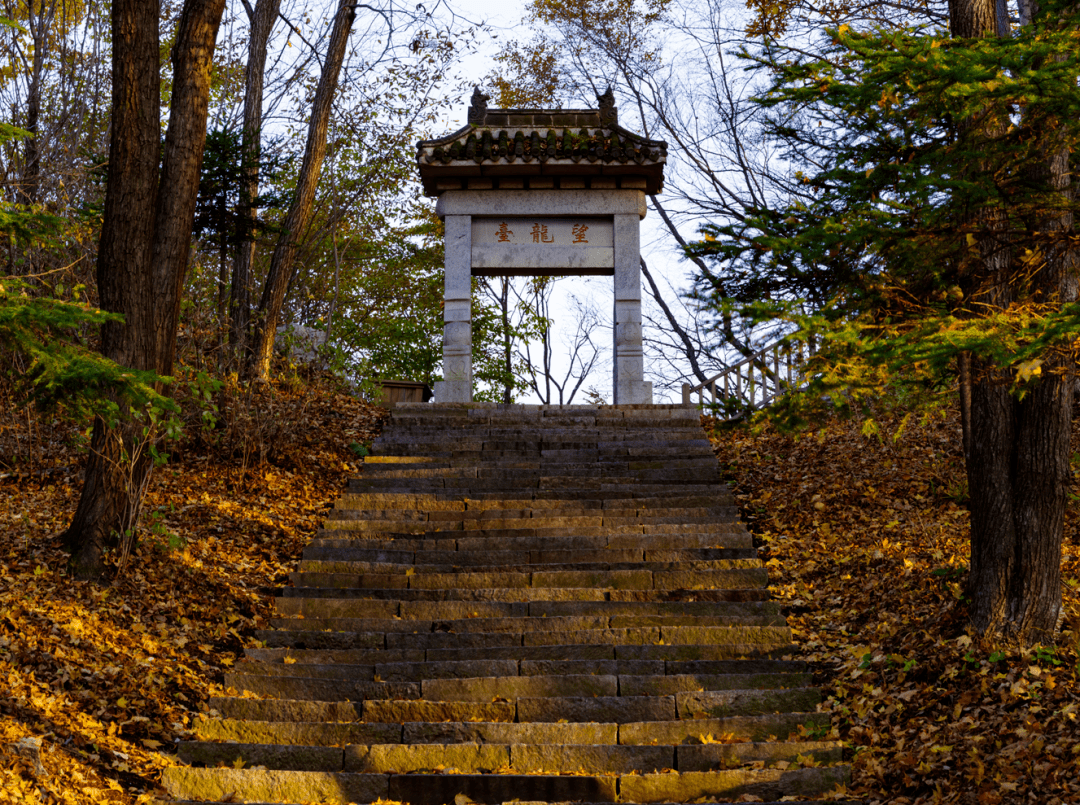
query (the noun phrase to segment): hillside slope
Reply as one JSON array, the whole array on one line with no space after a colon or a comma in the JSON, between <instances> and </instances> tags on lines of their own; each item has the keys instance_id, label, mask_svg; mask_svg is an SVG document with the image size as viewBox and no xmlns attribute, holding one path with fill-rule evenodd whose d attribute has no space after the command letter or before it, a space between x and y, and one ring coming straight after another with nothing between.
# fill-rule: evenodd
<instances>
[{"instance_id":1,"label":"hillside slope","mask_svg":"<svg viewBox=\"0 0 1080 805\"><path fill-rule=\"evenodd\" d=\"M197 393L210 387L191 376L192 385L180 384L185 409L184 438L165 446L171 460L156 472L145 505L139 546L109 586L74 582L65 574L66 558L57 536L69 522L78 499L85 440L70 423L0 403L0 524L0 800L56 803L137 802L164 795L158 780L174 743L189 736L188 726L210 696L225 694L222 677L269 616L272 588L283 585L308 541L360 462L357 452L379 432L384 413L342 392L339 384L327 377L293 378L270 387L228 387L208 396Z\"/></svg>"},{"instance_id":2,"label":"hillside slope","mask_svg":"<svg viewBox=\"0 0 1080 805\"><path fill-rule=\"evenodd\" d=\"M832 738L848 742L854 770L849 795L882 802L1045 803L1076 802L1080 793L1080 755L1078 655L1080 640L1080 570L1076 498L1069 507L1064 548L1065 616L1057 644L1028 651L966 633L963 588L967 569L969 528L958 415L952 414L919 420L912 416L895 441L901 418L879 420L879 434L864 435L859 423L833 422L818 430L792 437L769 428L714 431L714 447L767 561L774 596L782 602L802 658L817 662L816 682L831 696ZM1074 426L1074 463L1080 461L1078 431Z\"/></svg>"}]
</instances>

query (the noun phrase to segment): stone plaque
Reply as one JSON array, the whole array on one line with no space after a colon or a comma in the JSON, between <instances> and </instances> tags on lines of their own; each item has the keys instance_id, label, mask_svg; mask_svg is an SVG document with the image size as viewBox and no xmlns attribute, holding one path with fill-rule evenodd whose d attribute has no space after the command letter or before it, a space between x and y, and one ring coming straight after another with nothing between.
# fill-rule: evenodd
<instances>
[{"instance_id":1,"label":"stone plaque","mask_svg":"<svg viewBox=\"0 0 1080 805\"><path fill-rule=\"evenodd\" d=\"M613 244L613 224L610 219L588 218L474 218L472 222L472 245L491 244L550 246L601 247L611 248Z\"/></svg>"},{"instance_id":2,"label":"stone plaque","mask_svg":"<svg viewBox=\"0 0 1080 805\"><path fill-rule=\"evenodd\" d=\"M501 218L472 218L472 273L476 275L555 274L579 275L590 274L612 274L614 269L613 224L612 219L582 218L508 217Z\"/></svg>"}]
</instances>

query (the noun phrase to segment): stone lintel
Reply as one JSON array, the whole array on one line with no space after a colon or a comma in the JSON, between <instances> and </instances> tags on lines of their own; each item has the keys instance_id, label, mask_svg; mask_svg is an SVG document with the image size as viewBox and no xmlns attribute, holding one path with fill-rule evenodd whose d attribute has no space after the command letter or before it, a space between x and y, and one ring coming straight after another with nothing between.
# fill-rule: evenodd
<instances>
[{"instance_id":1,"label":"stone lintel","mask_svg":"<svg viewBox=\"0 0 1080 805\"><path fill-rule=\"evenodd\" d=\"M499 189L483 191L461 190L448 190L441 195L435 208L440 218L448 216L503 216L510 214L521 216L591 217L636 214L640 219L645 217L647 208L644 191L623 189L555 190L536 189L522 190Z\"/></svg>"},{"instance_id":2,"label":"stone lintel","mask_svg":"<svg viewBox=\"0 0 1080 805\"><path fill-rule=\"evenodd\" d=\"M472 271L474 275L483 276L485 270L495 270L495 275L502 275L504 269L526 269L549 272L560 271L567 275L574 275L580 270L604 270L600 273L610 274L614 272L614 250L610 247L549 246L539 247L525 245L486 244L472 246Z\"/></svg>"}]
</instances>

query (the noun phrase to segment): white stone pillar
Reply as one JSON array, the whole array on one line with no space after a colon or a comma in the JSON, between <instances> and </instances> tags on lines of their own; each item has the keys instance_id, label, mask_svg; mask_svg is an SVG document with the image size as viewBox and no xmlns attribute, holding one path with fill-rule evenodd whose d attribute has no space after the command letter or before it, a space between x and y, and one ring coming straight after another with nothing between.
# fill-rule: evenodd
<instances>
[{"instance_id":1,"label":"white stone pillar","mask_svg":"<svg viewBox=\"0 0 1080 805\"><path fill-rule=\"evenodd\" d=\"M615 214L614 222L614 404L640 404L652 402L652 382L644 382L642 336L639 214Z\"/></svg>"},{"instance_id":2,"label":"white stone pillar","mask_svg":"<svg viewBox=\"0 0 1080 805\"><path fill-rule=\"evenodd\" d=\"M471 215L445 215L445 276L444 309L443 380L435 384L435 402L472 402L471 327Z\"/></svg>"}]
</instances>

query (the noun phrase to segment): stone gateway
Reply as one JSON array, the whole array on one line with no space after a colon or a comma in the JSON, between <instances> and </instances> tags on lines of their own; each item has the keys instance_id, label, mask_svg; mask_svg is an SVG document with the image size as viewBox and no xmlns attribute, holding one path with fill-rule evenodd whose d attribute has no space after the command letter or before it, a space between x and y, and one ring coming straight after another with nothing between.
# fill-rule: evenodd
<instances>
[{"instance_id":1,"label":"stone gateway","mask_svg":"<svg viewBox=\"0 0 1080 805\"><path fill-rule=\"evenodd\" d=\"M438 198L437 213L445 223L444 381L436 384L435 402L470 402L472 397L471 276L566 276L605 275L614 277L614 404L652 403L652 384L643 379L639 223L646 213L645 196L661 192L667 147L665 142L649 140L619 127L611 90L598 98L600 108L583 110L487 109L488 96L475 89L466 127L443 138L419 142L417 159L425 193Z\"/></svg>"}]
</instances>

